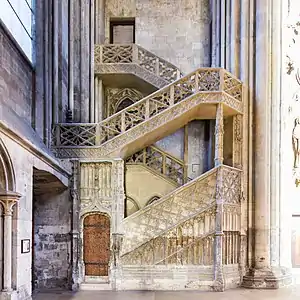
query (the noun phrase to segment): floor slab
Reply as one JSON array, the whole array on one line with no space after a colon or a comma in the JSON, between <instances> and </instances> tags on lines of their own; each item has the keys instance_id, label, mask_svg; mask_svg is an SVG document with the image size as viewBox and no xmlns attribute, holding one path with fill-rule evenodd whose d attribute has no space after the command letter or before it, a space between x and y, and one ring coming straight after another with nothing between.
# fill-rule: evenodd
<instances>
[{"instance_id":1,"label":"floor slab","mask_svg":"<svg viewBox=\"0 0 300 300\"><path fill-rule=\"evenodd\" d=\"M35 300L96 300L141 300L139 299L148 300L197 300L201 299L210 300L277 300L300 300L300 285L276 290L261 290L239 289L228 290L222 293L210 292L183 291L181 292L162 292L140 291L126 291L122 292L100 291L95 292L83 291L76 293L64 292L42 293L37 294L32 298Z\"/></svg>"}]
</instances>

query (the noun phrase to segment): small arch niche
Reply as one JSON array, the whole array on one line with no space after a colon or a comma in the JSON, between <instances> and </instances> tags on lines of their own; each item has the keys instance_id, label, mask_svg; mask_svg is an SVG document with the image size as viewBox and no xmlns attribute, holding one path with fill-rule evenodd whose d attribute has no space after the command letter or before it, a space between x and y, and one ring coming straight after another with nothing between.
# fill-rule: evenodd
<instances>
[{"instance_id":1,"label":"small arch niche","mask_svg":"<svg viewBox=\"0 0 300 300\"><path fill-rule=\"evenodd\" d=\"M161 197L157 196L154 196L152 197L147 201L146 206L147 206L159 200Z\"/></svg>"},{"instance_id":2,"label":"small arch niche","mask_svg":"<svg viewBox=\"0 0 300 300\"><path fill-rule=\"evenodd\" d=\"M131 100L132 99L126 98L121 101L120 102L117 107L116 109L116 113L124 109L133 104L135 103Z\"/></svg>"}]
</instances>

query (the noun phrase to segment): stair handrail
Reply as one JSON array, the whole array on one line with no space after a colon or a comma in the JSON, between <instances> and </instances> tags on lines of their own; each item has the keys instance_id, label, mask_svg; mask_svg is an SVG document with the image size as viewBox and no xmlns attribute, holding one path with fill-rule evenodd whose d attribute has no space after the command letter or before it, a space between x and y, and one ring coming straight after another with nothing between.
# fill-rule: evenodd
<instances>
[{"instance_id":1,"label":"stair handrail","mask_svg":"<svg viewBox=\"0 0 300 300\"><path fill-rule=\"evenodd\" d=\"M202 235L197 237L190 243L182 247L178 250L172 253L166 257L154 263L154 265L157 265L173 256L174 255L179 254L177 253L183 252L183 251L197 243L199 240L203 240L208 237L215 234L215 230L212 230L208 232L203 234Z\"/></svg>"},{"instance_id":2,"label":"stair handrail","mask_svg":"<svg viewBox=\"0 0 300 300\"><path fill-rule=\"evenodd\" d=\"M96 44L94 47L95 54L94 55L95 64L106 64L115 63L119 64L124 63L126 64L131 63L137 64L149 71L157 75L170 82L183 76L183 74L178 67L171 63L139 45L134 43L135 44ZM110 55L107 59L105 56L105 52L106 48L108 53L111 51L115 51L116 56ZM143 59L143 54L151 58L149 59Z\"/></svg>"},{"instance_id":3,"label":"stair handrail","mask_svg":"<svg viewBox=\"0 0 300 300\"><path fill-rule=\"evenodd\" d=\"M130 221L130 219L133 219L137 217L141 214L151 209L155 206L159 205L174 194L175 193L179 193L188 188L192 185L196 183L198 181L200 181L208 177L217 172L217 171L220 167L221 166L216 166L203 174L188 182L167 194L162 197L159 199L148 205L142 210L135 212L123 220L123 223L126 223Z\"/></svg>"},{"instance_id":4,"label":"stair handrail","mask_svg":"<svg viewBox=\"0 0 300 300\"><path fill-rule=\"evenodd\" d=\"M137 245L137 247L129 251L123 253L121 250L121 256L123 256L130 252L143 246L149 242L149 241L157 238L162 235L163 235L184 223L200 215L205 213L216 206L216 202L214 201L212 201L208 206L201 210L189 216L184 218L178 222L174 224L170 227L166 229L161 231L158 235L155 235L150 239L142 243ZM155 203L158 201L160 201L162 198L158 200L153 203ZM124 220L128 219L131 215L125 219ZM149 206L152 205L151 203ZM146 209L142 210L145 211L145 210Z\"/></svg>"},{"instance_id":5,"label":"stair handrail","mask_svg":"<svg viewBox=\"0 0 300 300\"><path fill-rule=\"evenodd\" d=\"M169 179L180 185L184 184L187 180L186 175L186 166L183 160L177 158L171 154L156 146L151 145L151 146L146 147L139 151L133 154L126 159L126 164L140 164L148 167L156 172L165 176ZM152 154L149 162L149 157L148 152L154 153L160 153L161 160L157 159L155 160L156 156ZM155 168L153 165L153 160L154 160L159 163L159 168ZM168 166L167 160L168 159L172 162ZM176 164L180 168L176 169Z\"/></svg>"},{"instance_id":6,"label":"stair handrail","mask_svg":"<svg viewBox=\"0 0 300 300\"><path fill-rule=\"evenodd\" d=\"M197 182L202 180L207 177L211 176L213 173L217 172L219 168L223 168L228 169L235 171L242 172L242 170L237 168L226 165L220 165L212 168L206 172L195 178L189 181L183 185L165 195L159 199L148 205L142 210L135 212L123 220L123 224L143 213L149 210L153 207L158 205L174 194L175 192L178 193L186 189L191 185Z\"/></svg>"},{"instance_id":7,"label":"stair handrail","mask_svg":"<svg viewBox=\"0 0 300 300\"><path fill-rule=\"evenodd\" d=\"M227 71L221 68L200 68L187 75L167 85L161 89L151 94L113 115L98 123L63 123L55 124L53 132L54 142L54 146L78 147L78 145L68 145L68 136L65 142L61 144L61 136L60 127L64 127L68 134L72 134L72 127L83 127L83 134L80 132L75 132L75 137L80 137L79 142L81 147L86 139L89 146L99 146L142 123L159 114L163 111L171 107L196 93L209 94L224 92L229 91L229 95L239 101L242 101L242 83ZM225 85L224 76L228 76L228 86Z\"/></svg>"}]
</instances>

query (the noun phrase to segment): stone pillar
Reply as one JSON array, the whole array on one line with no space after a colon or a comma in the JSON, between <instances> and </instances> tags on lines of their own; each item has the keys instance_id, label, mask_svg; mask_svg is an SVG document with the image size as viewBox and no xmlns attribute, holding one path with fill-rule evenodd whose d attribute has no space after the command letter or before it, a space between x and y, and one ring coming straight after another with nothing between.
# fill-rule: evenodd
<instances>
[{"instance_id":1,"label":"stone pillar","mask_svg":"<svg viewBox=\"0 0 300 300\"><path fill-rule=\"evenodd\" d=\"M243 129L242 127L243 119L242 115L237 115L233 117L233 159L232 157L233 163L233 167L235 167L241 169L242 167L242 141Z\"/></svg>"},{"instance_id":2,"label":"stone pillar","mask_svg":"<svg viewBox=\"0 0 300 300\"><path fill-rule=\"evenodd\" d=\"M59 107L58 102L59 104L58 97L58 84L59 86L58 79L58 64L59 42L59 35L58 14L58 0L53 0L52 23L53 21L52 27L53 43L52 47L53 51L52 56L53 54L52 71L53 82L52 89L52 123L54 124L58 122L58 113Z\"/></svg>"},{"instance_id":3,"label":"stone pillar","mask_svg":"<svg viewBox=\"0 0 300 300\"><path fill-rule=\"evenodd\" d=\"M94 72L94 50L95 36L94 38L95 32L95 21L94 23L95 17L95 0L91 0L90 5L90 56L90 122L93 123L95 122L95 108L94 87L94 77L95 79Z\"/></svg>"},{"instance_id":4,"label":"stone pillar","mask_svg":"<svg viewBox=\"0 0 300 300\"><path fill-rule=\"evenodd\" d=\"M275 204L279 199L274 185L277 181L276 177L280 175L274 159L280 145L274 134L276 128L272 129L272 123L277 122L276 116L278 107L277 97L272 88L277 83L276 74L280 68L280 61L273 52L273 44L276 33L274 29L274 22L277 12L275 12L278 7L280 1L270 1L264 2L256 0L256 65L255 88L255 130L254 134L255 138L254 159L254 201L255 205L254 220L255 231L254 258L254 265L250 267L249 273L244 277L243 286L254 288L277 288L290 281L290 277L281 268L272 266L271 259L276 251L270 249L279 247L278 243L272 238L271 231L273 224L278 223L274 218L278 214L279 206Z\"/></svg>"},{"instance_id":5,"label":"stone pillar","mask_svg":"<svg viewBox=\"0 0 300 300\"><path fill-rule=\"evenodd\" d=\"M215 166L219 166L219 165L223 164L223 160L224 160L223 156L224 134L224 129L223 110L223 106L221 103L217 105L216 119L215 132Z\"/></svg>"},{"instance_id":6,"label":"stone pillar","mask_svg":"<svg viewBox=\"0 0 300 300\"><path fill-rule=\"evenodd\" d=\"M79 232L79 222L80 224L79 215L80 206L79 189L79 171L80 165L79 161L73 161L73 174L71 191L72 211L72 228L71 232L72 252L72 284L71 289L76 292L79 288L79 280L80 282L79 273L79 261L80 257Z\"/></svg>"},{"instance_id":7,"label":"stone pillar","mask_svg":"<svg viewBox=\"0 0 300 300\"><path fill-rule=\"evenodd\" d=\"M96 6L95 11L95 43L98 44L104 44L105 40L105 0L94 0L96 1L95 6Z\"/></svg>"},{"instance_id":8,"label":"stone pillar","mask_svg":"<svg viewBox=\"0 0 300 300\"><path fill-rule=\"evenodd\" d=\"M216 196L217 211L216 212L216 224L215 243L214 248L215 252L214 269L214 282L213 289L216 291L224 291L225 287L224 275L223 274L222 256L223 236L223 195L222 191L223 179L222 169L218 168L216 188L217 189ZM217 105L216 119L215 134L215 167L219 166L223 164L223 150L224 130L223 107L221 103Z\"/></svg>"},{"instance_id":9,"label":"stone pillar","mask_svg":"<svg viewBox=\"0 0 300 300\"><path fill-rule=\"evenodd\" d=\"M113 162L113 174L114 186L113 193L112 216L112 234L113 238L112 245L112 250L114 262L112 268L112 272L111 276L112 282L112 286L113 290L117 290L121 282L122 274L122 268L121 264L119 260L119 255L121 250L123 238L123 231L122 222L124 218L124 204L125 200L124 181L124 160L120 159L115 159Z\"/></svg>"},{"instance_id":10,"label":"stone pillar","mask_svg":"<svg viewBox=\"0 0 300 300\"><path fill-rule=\"evenodd\" d=\"M90 83L94 76L93 75L91 79L91 69L89 65L90 61L91 54L90 43L90 29L91 31L90 24L90 1L86 0L80 0L81 5L80 6L80 59L80 94L80 120L82 123L86 123L90 122L90 108L91 104Z\"/></svg>"},{"instance_id":11,"label":"stone pillar","mask_svg":"<svg viewBox=\"0 0 300 300\"><path fill-rule=\"evenodd\" d=\"M224 237L223 228L223 172L222 168L219 168L217 172L216 195L216 203L217 207L216 212L215 238L214 251L214 279L213 290L217 292L221 292L225 290L225 283L223 271L223 259L222 261L223 256L222 252L223 246L223 235Z\"/></svg>"},{"instance_id":12,"label":"stone pillar","mask_svg":"<svg viewBox=\"0 0 300 300\"><path fill-rule=\"evenodd\" d=\"M95 76L94 81L94 90L95 108L95 122L100 122L102 121L104 117L103 110L104 96L103 85L102 81L99 76Z\"/></svg>"},{"instance_id":13,"label":"stone pillar","mask_svg":"<svg viewBox=\"0 0 300 300\"><path fill-rule=\"evenodd\" d=\"M3 274L3 292L7 295L10 300L10 296L13 290L12 289L12 219L13 207L18 201L21 196L20 194L13 192L1 190L0 193L0 201L3 206L4 224L4 242L3 240L4 248L4 254L3 259L4 263Z\"/></svg>"},{"instance_id":14,"label":"stone pillar","mask_svg":"<svg viewBox=\"0 0 300 300\"><path fill-rule=\"evenodd\" d=\"M69 25L68 32L69 36L68 47L68 84L69 82L68 89L68 105L67 122L71 122L73 120L74 114L74 70L73 72L74 64L74 28L73 30L74 22L73 18L74 10L74 4L72 0L69 0L68 5L69 12L68 13L68 18Z\"/></svg>"}]
</instances>

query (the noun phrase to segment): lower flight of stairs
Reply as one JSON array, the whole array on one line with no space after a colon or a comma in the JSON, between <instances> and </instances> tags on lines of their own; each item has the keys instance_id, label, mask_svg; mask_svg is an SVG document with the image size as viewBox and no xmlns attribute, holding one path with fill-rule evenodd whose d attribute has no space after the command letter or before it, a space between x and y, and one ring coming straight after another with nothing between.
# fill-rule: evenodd
<instances>
[{"instance_id":1,"label":"lower flight of stairs","mask_svg":"<svg viewBox=\"0 0 300 300\"><path fill-rule=\"evenodd\" d=\"M231 167L221 165L216 167L188 183L178 188L166 196L126 218L123 223L125 235L120 257L122 278L117 289L164 290L174 290L193 289L214 290L219 282L220 271L224 280L223 284L226 288L239 286L241 279L239 264L240 242L240 205L241 171ZM223 253L219 260L216 259L216 254L221 248ZM221 182L220 178L227 178Z\"/></svg>"}]
</instances>

